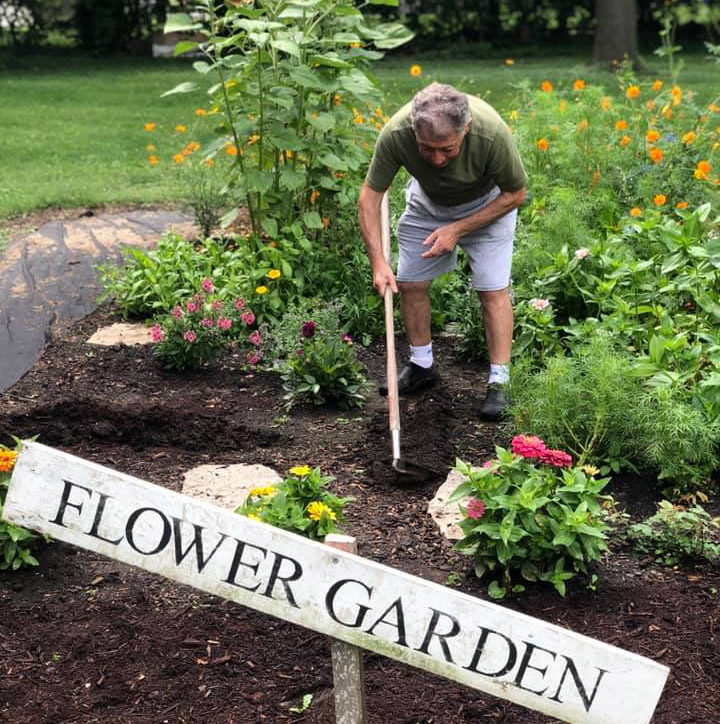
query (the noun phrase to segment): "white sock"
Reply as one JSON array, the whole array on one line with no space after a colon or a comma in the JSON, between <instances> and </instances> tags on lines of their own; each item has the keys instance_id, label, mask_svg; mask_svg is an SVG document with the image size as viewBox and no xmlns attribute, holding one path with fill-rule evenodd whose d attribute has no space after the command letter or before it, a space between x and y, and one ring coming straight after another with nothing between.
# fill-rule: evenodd
<instances>
[{"instance_id":1,"label":"white sock","mask_svg":"<svg viewBox=\"0 0 720 724\"><path fill-rule=\"evenodd\" d=\"M495 364L490 364L490 372L488 380L488 384L507 384L509 380L509 365Z\"/></svg>"},{"instance_id":2,"label":"white sock","mask_svg":"<svg viewBox=\"0 0 720 724\"><path fill-rule=\"evenodd\" d=\"M423 368L427 369L432 366L433 362L432 341L426 345L416 346L410 345L410 361L415 364Z\"/></svg>"}]
</instances>

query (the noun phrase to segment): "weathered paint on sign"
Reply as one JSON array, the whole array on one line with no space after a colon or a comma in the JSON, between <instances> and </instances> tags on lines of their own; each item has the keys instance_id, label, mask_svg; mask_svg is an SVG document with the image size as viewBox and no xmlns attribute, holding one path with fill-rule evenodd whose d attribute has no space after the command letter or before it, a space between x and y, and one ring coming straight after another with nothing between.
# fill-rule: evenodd
<instances>
[{"instance_id":1,"label":"weathered paint on sign","mask_svg":"<svg viewBox=\"0 0 720 724\"><path fill-rule=\"evenodd\" d=\"M573 724L648 724L670 670L656 662L533 618L232 513L33 442L26 442L14 469L3 515L9 521L225 598L476 688Z\"/></svg>"}]
</instances>

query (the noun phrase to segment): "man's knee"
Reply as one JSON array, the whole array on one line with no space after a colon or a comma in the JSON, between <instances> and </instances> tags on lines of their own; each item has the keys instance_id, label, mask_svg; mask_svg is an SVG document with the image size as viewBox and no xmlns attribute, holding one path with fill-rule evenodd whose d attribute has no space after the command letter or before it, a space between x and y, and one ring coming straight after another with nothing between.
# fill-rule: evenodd
<instances>
[{"instance_id":1,"label":"man's knee","mask_svg":"<svg viewBox=\"0 0 720 724\"><path fill-rule=\"evenodd\" d=\"M500 290L486 291L477 291L484 308L488 310L501 309L505 309L509 305L511 306L509 287Z\"/></svg>"},{"instance_id":2,"label":"man's knee","mask_svg":"<svg viewBox=\"0 0 720 724\"><path fill-rule=\"evenodd\" d=\"M398 281L398 287L401 294L406 297L424 297L428 295L431 284L431 282L402 282Z\"/></svg>"}]
</instances>

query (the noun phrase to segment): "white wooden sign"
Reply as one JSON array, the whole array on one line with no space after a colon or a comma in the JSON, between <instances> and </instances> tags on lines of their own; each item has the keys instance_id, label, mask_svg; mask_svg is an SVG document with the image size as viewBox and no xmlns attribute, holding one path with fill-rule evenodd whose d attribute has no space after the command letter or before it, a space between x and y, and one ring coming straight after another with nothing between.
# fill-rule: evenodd
<instances>
[{"instance_id":1,"label":"white wooden sign","mask_svg":"<svg viewBox=\"0 0 720 724\"><path fill-rule=\"evenodd\" d=\"M670 670L656 662L556 626L261 523L33 442L25 442L13 473L3 513L4 519L72 544L173 579L355 645L401 661L573 724L648 724Z\"/></svg>"}]
</instances>

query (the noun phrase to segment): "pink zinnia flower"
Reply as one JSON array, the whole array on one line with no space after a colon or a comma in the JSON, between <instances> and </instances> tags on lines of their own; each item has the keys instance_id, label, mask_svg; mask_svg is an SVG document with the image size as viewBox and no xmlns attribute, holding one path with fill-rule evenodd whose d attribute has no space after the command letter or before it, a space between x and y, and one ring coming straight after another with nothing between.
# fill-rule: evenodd
<instances>
[{"instance_id":1,"label":"pink zinnia flower","mask_svg":"<svg viewBox=\"0 0 720 724\"><path fill-rule=\"evenodd\" d=\"M301 348L297 348L295 352L297 356L301 356L304 354L304 350Z\"/></svg>"},{"instance_id":2,"label":"pink zinnia flower","mask_svg":"<svg viewBox=\"0 0 720 724\"><path fill-rule=\"evenodd\" d=\"M207 277L203 279L202 283L202 287L205 291L210 293L214 291L215 288L213 283L211 279Z\"/></svg>"},{"instance_id":3,"label":"pink zinnia flower","mask_svg":"<svg viewBox=\"0 0 720 724\"><path fill-rule=\"evenodd\" d=\"M151 327L151 338L154 343L162 342L165 336L163 328L157 324Z\"/></svg>"},{"instance_id":4,"label":"pink zinnia flower","mask_svg":"<svg viewBox=\"0 0 720 724\"><path fill-rule=\"evenodd\" d=\"M341 341L351 346L353 343L352 336L348 334L343 334L341 338Z\"/></svg>"},{"instance_id":5,"label":"pink zinnia flower","mask_svg":"<svg viewBox=\"0 0 720 724\"><path fill-rule=\"evenodd\" d=\"M553 449L545 449L539 457L540 462L544 464L556 467L570 467L572 464L572 459L570 455L564 451Z\"/></svg>"},{"instance_id":6,"label":"pink zinnia flower","mask_svg":"<svg viewBox=\"0 0 720 724\"><path fill-rule=\"evenodd\" d=\"M474 498L467 504L467 514L469 518L473 519L477 519L481 518L484 514L486 508L486 504L481 499Z\"/></svg>"},{"instance_id":7,"label":"pink zinnia flower","mask_svg":"<svg viewBox=\"0 0 720 724\"><path fill-rule=\"evenodd\" d=\"M234 303L234 305L235 309L239 310L245 307L245 300L242 298L237 298Z\"/></svg>"},{"instance_id":8,"label":"pink zinnia flower","mask_svg":"<svg viewBox=\"0 0 720 724\"><path fill-rule=\"evenodd\" d=\"M256 352L249 352L247 355L247 360L250 365L254 367L257 365L260 360L260 355Z\"/></svg>"},{"instance_id":9,"label":"pink zinnia flower","mask_svg":"<svg viewBox=\"0 0 720 724\"><path fill-rule=\"evenodd\" d=\"M315 333L316 329L316 323L311 320L305 322L302 326L301 332L303 337L308 339L313 337Z\"/></svg>"},{"instance_id":10,"label":"pink zinnia flower","mask_svg":"<svg viewBox=\"0 0 720 724\"><path fill-rule=\"evenodd\" d=\"M485 468L493 468L496 462L495 460L489 460L484 462L482 467Z\"/></svg>"},{"instance_id":11,"label":"pink zinnia flower","mask_svg":"<svg viewBox=\"0 0 720 724\"><path fill-rule=\"evenodd\" d=\"M547 450L543 441L539 438L535 436L518 435L513 438L512 443L512 452L526 458L538 458Z\"/></svg>"},{"instance_id":12,"label":"pink zinnia flower","mask_svg":"<svg viewBox=\"0 0 720 724\"><path fill-rule=\"evenodd\" d=\"M187 331L183 334L183 339L188 342L192 343L196 341L197 337L195 332L191 330Z\"/></svg>"},{"instance_id":13,"label":"pink zinnia flower","mask_svg":"<svg viewBox=\"0 0 720 724\"><path fill-rule=\"evenodd\" d=\"M209 318L205 317L200 321L201 325L207 328L213 327L214 326L213 321Z\"/></svg>"},{"instance_id":14,"label":"pink zinnia flower","mask_svg":"<svg viewBox=\"0 0 720 724\"><path fill-rule=\"evenodd\" d=\"M540 311L544 310L550 306L550 301L547 299L543 299L535 298L530 301L530 305L535 309Z\"/></svg>"},{"instance_id":15,"label":"pink zinnia flower","mask_svg":"<svg viewBox=\"0 0 720 724\"><path fill-rule=\"evenodd\" d=\"M255 345L259 345L261 341L261 337L259 332L260 331L256 330L249 335L248 339L251 343Z\"/></svg>"},{"instance_id":16,"label":"pink zinnia flower","mask_svg":"<svg viewBox=\"0 0 720 724\"><path fill-rule=\"evenodd\" d=\"M217 326L221 329L226 331L230 329L232 324L232 320L227 317L219 317L217 321Z\"/></svg>"},{"instance_id":17,"label":"pink zinnia flower","mask_svg":"<svg viewBox=\"0 0 720 724\"><path fill-rule=\"evenodd\" d=\"M181 306L178 305L174 307L172 312L175 318L178 319L182 318L183 314L183 310Z\"/></svg>"},{"instance_id":18,"label":"pink zinnia flower","mask_svg":"<svg viewBox=\"0 0 720 724\"><path fill-rule=\"evenodd\" d=\"M187 312L192 313L196 312L198 310L198 306L196 302L189 300L186 304L186 308Z\"/></svg>"},{"instance_id":19,"label":"pink zinnia flower","mask_svg":"<svg viewBox=\"0 0 720 724\"><path fill-rule=\"evenodd\" d=\"M250 311L243 313L241 316L242 321L248 326L253 324L255 320L255 315Z\"/></svg>"}]
</instances>

